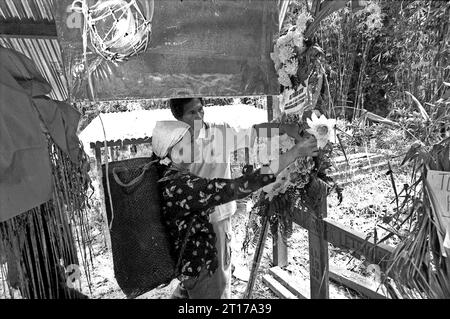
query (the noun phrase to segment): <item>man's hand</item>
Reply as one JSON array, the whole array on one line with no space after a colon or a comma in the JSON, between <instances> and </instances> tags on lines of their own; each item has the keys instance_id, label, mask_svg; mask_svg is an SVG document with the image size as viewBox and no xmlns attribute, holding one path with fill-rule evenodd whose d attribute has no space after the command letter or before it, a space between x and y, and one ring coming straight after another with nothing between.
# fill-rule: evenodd
<instances>
[{"instance_id":1,"label":"man's hand","mask_svg":"<svg viewBox=\"0 0 450 319\"><path fill-rule=\"evenodd\" d=\"M298 124L294 124L284 123L280 125L280 135L286 134L290 137L296 139L294 140L299 141L303 138L300 135L300 128Z\"/></svg>"}]
</instances>

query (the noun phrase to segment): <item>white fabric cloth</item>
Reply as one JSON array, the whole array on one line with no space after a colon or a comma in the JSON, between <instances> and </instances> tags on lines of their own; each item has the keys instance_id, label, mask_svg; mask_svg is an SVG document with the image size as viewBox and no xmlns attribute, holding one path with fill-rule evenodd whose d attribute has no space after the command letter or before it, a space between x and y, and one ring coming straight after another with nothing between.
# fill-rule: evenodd
<instances>
[{"instance_id":1,"label":"white fabric cloth","mask_svg":"<svg viewBox=\"0 0 450 319\"><path fill-rule=\"evenodd\" d=\"M158 121L156 124L152 134L152 147L153 151L159 158L163 159L167 156L170 149L180 141L189 129L190 127L189 125L181 121Z\"/></svg>"}]
</instances>

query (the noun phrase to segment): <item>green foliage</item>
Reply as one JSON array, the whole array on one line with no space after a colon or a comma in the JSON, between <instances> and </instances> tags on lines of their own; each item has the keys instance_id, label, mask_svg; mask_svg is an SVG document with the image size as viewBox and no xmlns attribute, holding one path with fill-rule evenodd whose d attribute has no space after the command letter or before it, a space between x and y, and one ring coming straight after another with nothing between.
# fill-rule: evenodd
<instances>
[{"instance_id":1,"label":"green foliage","mask_svg":"<svg viewBox=\"0 0 450 319\"><path fill-rule=\"evenodd\" d=\"M421 101L436 101L445 96L444 80L448 82L450 74L450 53L449 21L450 3L446 1L369 1L365 9L352 14L348 8L337 12L325 19L316 35L319 43L325 52L324 67L328 75L330 94L323 94L321 103L337 107L344 106L353 108L340 108L340 114L353 118L354 110L363 109L385 116L393 109L408 106L411 101L404 91L409 91Z\"/></svg>"}]
</instances>

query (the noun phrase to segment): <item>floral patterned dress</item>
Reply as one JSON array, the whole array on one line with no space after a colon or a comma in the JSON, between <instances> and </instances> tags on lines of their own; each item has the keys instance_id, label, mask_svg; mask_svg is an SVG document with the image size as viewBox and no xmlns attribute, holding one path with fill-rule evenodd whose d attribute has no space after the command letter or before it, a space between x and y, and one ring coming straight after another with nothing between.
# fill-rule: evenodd
<instances>
[{"instance_id":1,"label":"floral patterned dress","mask_svg":"<svg viewBox=\"0 0 450 319\"><path fill-rule=\"evenodd\" d=\"M234 200L243 198L262 187L275 181L274 174L262 174L260 170L253 171L246 167L242 176L236 179L207 179L198 177L187 172L176 172L169 170L164 179L160 183L163 201L162 208L162 213L172 241L173 254L178 261L183 245L184 247L179 266L180 280L197 277L204 268L212 274L217 268L217 252L215 247L216 237L209 219L209 214L214 212L214 207Z\"/></svg>"}]
</instances>

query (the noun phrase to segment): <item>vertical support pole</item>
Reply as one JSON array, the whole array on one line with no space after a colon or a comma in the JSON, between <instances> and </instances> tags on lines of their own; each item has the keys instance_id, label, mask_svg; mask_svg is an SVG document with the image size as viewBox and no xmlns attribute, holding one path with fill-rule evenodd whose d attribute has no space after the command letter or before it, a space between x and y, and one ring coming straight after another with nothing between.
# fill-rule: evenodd
<instances>
[{"instance_id":1,"label":"vertical support pole","mask_svg":"<svg viewBox=\"0 0 450 319\"><path fill-rule=\"evenodd\" d=\"M325 185L316 181L318 187L316 189L320 195L319 203L312 212L311 226L308 233L309 237L309 250L310 272L310 289L311 299L329 299L329 274L328 251L328 243L325 236L325 224L323 220L327 215L327 191Z\"/></svg>"},{"instance_id":2,"label":"vertical support pole","mask_svg":"<svg viewBox=\"0 0 450 319\"><path fill-rule=\"evenodd\" d=\"M267 106L268 122L272 121L274 117L273 115L273 111L274 97L272 96L267 96L267 98L266 102Z\"/></svg>"},{"instance_id":3,"label":"vertical support pole","mask_svg":"<svg viewBox=\"0 0 450 319\"><path fill-rule=\"evenodd\" d=\"M102 164L101 147L96 145L95 148L95 155L96 161L97 175L99 182L98 184L100 197L101 208L104 221L103 226L103 232L105 240L106 248L107 246L108 251L111 251L111 241L109 232L108 221L106 213L105 197L104 192L102 185ZM105 149L106 152L109 149Z\"/></svg>"},{"instance_id":4,"label":"vertical support pole","mask_svg":"<svg viewBox=\"0 0 450 319\"><path fill-rule=\"evenodd\" d=\"M273 252L273 265L282 267L288 265L288 251L286 243L283 239L283 234L278 226L276 234L272 234L273 242L272 240L273 248L272 246ZM277 97L271 96L267 96L267 105L268 123L274 119L274 105L278 107L278 101Z\"/></svg>"},{"instance_id":5,"label":"vertical support pole","mask_svg":"<svg viewBox=\"0 0 450 319\"><path fill-rule=\"evenodd\" d=\"M251 269L249 280L245 291L242 299L251 299L254 285L256 281L256 277L260 264L263 253L266 240L268 234L269 224L269 219L267 216L263 218L263 223L261 227L260 236L258 240L258 243L255 250L254 257Z\"/></svg>"}]
</instances>

